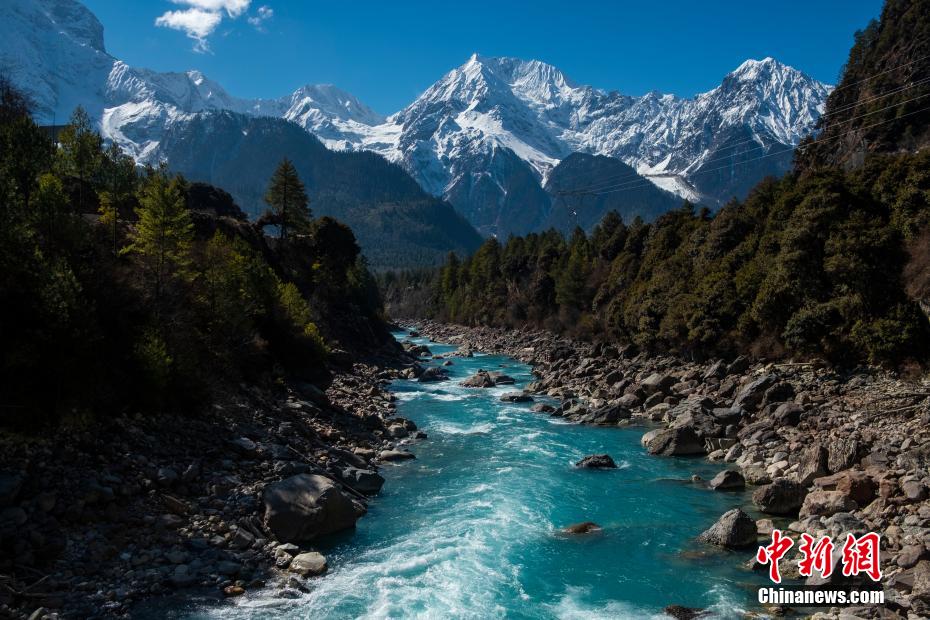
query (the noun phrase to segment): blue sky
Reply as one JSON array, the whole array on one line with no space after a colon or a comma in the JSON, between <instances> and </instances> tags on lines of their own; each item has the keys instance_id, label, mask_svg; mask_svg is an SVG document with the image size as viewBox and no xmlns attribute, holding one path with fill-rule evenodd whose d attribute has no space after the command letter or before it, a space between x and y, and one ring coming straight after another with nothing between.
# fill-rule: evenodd
<instances>
[{"instance_id":1,"label":"blue sky","mask_svg":"<svg viewBox=\"0 0 930 620\"><path fill-rule=\"evenodd\" d=\"M774 57L821 80L834 83L856 32L881 12L880 0L820 0L767 2L677 1L618 3L535 1L404 2L285 0L88 0L83 1L103 22L109 53L131 64L163 71L199 69L234 95L246 97L278 97L306 83L332 83L352 93L381 114L399 110L448 70L465 62L472 53L533 58L554 64L577 82L634 95L653 90L687 96L715 87L723 76L748 58Z\"/></svg>"}]
</instances>

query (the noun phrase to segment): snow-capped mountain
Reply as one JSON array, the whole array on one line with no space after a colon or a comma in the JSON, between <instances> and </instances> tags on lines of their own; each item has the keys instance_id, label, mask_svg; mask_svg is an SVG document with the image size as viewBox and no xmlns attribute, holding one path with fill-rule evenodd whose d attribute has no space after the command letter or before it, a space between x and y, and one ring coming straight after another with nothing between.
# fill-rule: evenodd
<instances>
[{"instance_id":1,"label":"snow-capped mountain","mask_svg":"<svg viewBox=\"0 0 930 620\"><path fill-rule=\"evenodd\" d=\"M294 122L321 139L328 147L343 150L371 150L403 166L427 191L446 198L485 233L522 232L546 221L551 200L543 190L554 168L572 152L614 157L636 171L603 179L590 190L621 193L646 181L688 199L714 205L745 192L764 175L784 173L791 161L791 149L815 124L831 88L771 58L747 61L725 77L718 87L690 99L656 93L635 97L576 84L555 67L538 61L472 56L465 64L450 71L402 111L385 118L332 85L308 85L282 98L250 100L235 97L197 71L167 74L131 67L106 53L100 21L76 0L5 0L0 7L0 70L33 94L40 122L63 122L78 103L100 121L102 133L144 162L164 158L159 145L168 128L177 136L178 127L205 113L223 109L254 116L274 116Z\"/></svg>"},{"instance_id":2,"label":"snow-capped mountain","mask_svg":"<svg viewBox=\"0 0 930 620\"><path fill-rule=\"evenodd\" d=\"M749 60L725 77L720 87L689 99L655 93L634 97L575 84L555 67L540 62L473 56L463 65L447 74L404 110L388 119L390 129L378 128L381 135L397 135L395 146L381 152L400 162L430 191L454 196L458 187L481 176L498 177L487 165L496 149L508 149L532 168L543 184L558 163L573 151L618 158L661 187L689 199L715 204L743 191L737 185L751 185L767 172L783 173L790 159L790 149L812 128L823 109L829 87L773 59ZM636 186L641 180L630 175L598 186L621 190L627 185ZM720 170L729 166L728 176L749 181L738 184L720 182ZM461 198L456 205L469 213ZM757 161L765 162L760 166L746 166ZM783 151L785 155L765 161Z\"/></svg>"}]
</instances>

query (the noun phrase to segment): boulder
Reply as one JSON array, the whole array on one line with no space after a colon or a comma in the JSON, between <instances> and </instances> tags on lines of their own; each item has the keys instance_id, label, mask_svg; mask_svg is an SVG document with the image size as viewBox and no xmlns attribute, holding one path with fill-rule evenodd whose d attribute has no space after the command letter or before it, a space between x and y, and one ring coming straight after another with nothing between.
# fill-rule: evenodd
<instances>
[{"instance_id":1,"label":"boulder","mask_svg":"<svg viewBox=\"0 0 930 620\"><path fill-rule=\"evenodd\" d=\"M346 484L356 490L367 495L373 495L378 493L381 489L384 483L384 478L374 470L351 467L344 467L339 472L339 478Z\"/></svg>"},{"instance_id":2,"label":"boulder","mask_svg":"<svg viewBox=\"0 0 930 620\"><path fill-rule=\"evenodd\" d=\"M805 487L798 483L784 478L780 478L767 485L762 486L754 492L752 498L754 503L761 512L769 514L782 515L793 515L797 513L803 504L807 491Z\"/></svg>"},{"instance_id":3,"label":"boulder","mask_svg":"<svg viewBox=\"0 0 930 620\"><path fill-rule=\"evenodd\" d=\"M745 488L745 479L741 473L735 470L726 470L718 473L709 483L709 487L714 490L722 491L731 490L741 490Z\"/></svg>"},{"instance_id":4,"label":"boulder","mask_svg":"<svg viewBox=\"0 0 930 620\"><path fill-rule=\"evenodd\" d=\"M597 454L586 456L575 464L576 467L583 468L615 468L617 467L613 459L607 454Z\"/></svg>"},{"instance_id":5,"label":"boulder","mask_svg":"<svg viewBox=\"0 0 930 620\"><path fill-rule=\"evenodd\" d=\"M495 381L487 371L480 370L475 374L459 384L464 387L477 388L489 388L495 386Z\"/></svg>"},{"instance_id":6,"label":"boulder","mask_svg":"<svg viewBox=\"0 0 930 620\"><path fill-rule=\"evenodd\" d=\"M802 453L799 462L798 477L800 484L806 486L810 484L817 478L824 476L828 473L828 452L826 448L819 444L807 447Z\"/></svg>"},{"instance_id":7,"label":"boulder","mask_svg":"<svg viewBox=\"0 0 930 620\"><path fill-rule=\"evenodd\" d=\"M289 572L293 572L305 577L322 575L327 569L327 562L325 557L321 554L317 552L309 552L299 554L292 559L288 568Z\"/></svg>"},{"instance_id":8,"label":"boulder","mask_svg":"<svg viewBox=\"0 0 930 620\"><path fill-rule=\"evenodd\" d=\"M363 507L346 496L334 481L324 476L313 474L299 474L265 486L263 494L265 524L280 542L300 542L354 527L356 521L365 511Z\"/></svg>"},{"instance_id":9,"label":"boulder","mask_svg":"<svg viewBox=\"0 0 930 620\"><path fill-rule=\"evenodd\" d=\"M668 456L701 455L706 453L704 441L698 436L691 426L672 428L658 431L646 444L647 449L651 454Z\"/></svg>"},{"instance_id":10,"label":"boulder","mask_svg":"<svg viewBox=\"0 0 930 620\"><path fill-rule=\"evenodd\" d=\"M390 449L392 450L384 450L379 453L378 457L381 461L388 462L407 460L416 458L414 454L407 451Z\"/></svg>"},{"instance_id":11,"label":"boulder","mask_svg":"<svg viewBox=\"0 0 930 620\"><path fill-rule=\"evenodd\" d=\"M698 539L702 542L728 548L739 548L751 546L756 544L758 535L756 523L753 519L739 508L735 508L723 514L712 527L701 534Z\"/></svg>"},{"instance_id":12,"label":"boulder","mask_svg":"<svg viewBox=\"0 0 930 620\"><path fill-rule=\"evenodd\" d=\"M921 501L927 498L927 488L923 483L918 480L910 480L901 483L901 489L906 499L916 502Z\"/></svg>"},{"instance_id":13,"label":"boulder","mask_svg":"<svg viewBox=\"0 0 930 620\"><path fill-rule=\"evenodd\" d=\"M544 403L536 403L530 410L537 413L551 413L555 411L555 408L551 405Z\"/></svg>"},{"instance_id":14,"label":"boulder","mask_svg":"<svg viewBox=\"0 0 930 620\"><path fill-rule=\"evenodd\" d=\"M433 382L446 380L448 376L447 372L442 367L428 367L419 375L418 380L420 382Z\"/></svg>"},{"instance_id":15,"label":"boulder","mask_svg":"<svg viewBox=\"0 0 930 620\"><path fill-rule=\"evenodd\" d=\"M750 361L748 357L741 355L734 359L726 368L725 375L736 375L744 373L750 367Z\"/></svg>"},{"instance_id":16,"label":"boulder","mask_svg":"<svg viewBox=\"0 0 930 620\"><path fill-rule=\"evenodd\" d=\"M404 348L412 355L420 357L425 356L430 356L431 352L429 348L425 345L419 345L411 343L405 343Z\"/></svg>"},{"instance_id":17,"label":"boulder","mask_svg":"<svg viewBox=\"0 0 930 620\"><path fill-rule=\"evenodd\" d=\"M739 407L748 410L754 410L762 401L765 395L766 390L775 383L775 378L771 375L764 375L752 381L739 392L733 402L733 407Z\"/></svg>"},{"instance_id":18,"label":"boulder","mask_svg":"<svg viewBox=\"0 0 930 620\"><path fill-rule=\"evenodd\" d=\"M501 374L493 376L493 380L495 385L512 385L516 382L514 378L504 374Z\"/></svg>"},{"instance_id":19,"label":"boulder","mask_svg":"<svg viewBox=\"0 0 930 620\"><path fill-rule=\"evenodd\" d=\"M668 616L676 620L694 620L708 616L708 612L699 608L692 608L679 605L669 605L664 608L663 612Z\"/></svg>"},{"instance_id":20,"label":"boulder","mask_svg":"<svg viewBox=\"0 0 930 620\"><path fill-rule=\"evenodd\" d=\"M659 373L653 373L640 383L640 387L648 394L652 394L658 392L668 393L672 385L678 382L673 376Z\"/></svg>"},{"instance_id":21,"label":"boulder","mask_svg":"<svg viewBox=\"0 0 930 620\"><path fill-rule=\"evenodd\" d=\"M828 491L816 490L807 494L799 511L799 518L804 519L811 516L819 516L828 517L840 512L851 512L857 508L857 503L841 491Z\"/></svg>"},{"instance_id":22,"label":"boulder","mask_svg":"<svg viewBox=\"0 0 930 620\"><path fill-rule=\"evenodd\" d=\"M930 557L925 546L922 544L904 545L896 558L896 564L900 567L906 569L914 567L919 562Z\"/></svg>"},{"instance_id":23,"label":"boulder","mask_svg":"<svg viewBox=\"0 0 930 620\"><path fill-rule=\"evenodd\" d=\"M859 461L861 457L860 451L861 447L858 441L853 438L835 438L829 443L828 456L828 468L831 473L835 473L855 466Z\"/></svg>"},{"instance_id":24,"label":"boulder","mask_svg":"<svg viewBox=\"0 0 930 620\"><path fill-rule=\"evenodd\" d=\"M615 425L621 420L630 419L632 414L629 410L619 405L604 405L589 412L579 421L589 424L602 425L606 426Z\"/></svg>"},{"instance_id":25,"label":"boulder","mask_svg":"<svg viewBox=\"0 0 930 620\"><path fill-rule=\"evenodd\" d=\"M792 402L787 403L783 403L776 408L773 414L773 418L776 423L781 426L796 426L800 423L801 415L805 410L802 406Z\"/></svg>"},{"instance_id":26,"label":"boulder","mask_svg":"<svg viewBox=\"0 0 930 620\"><path fill-rule=\"evenodd\" d=\"M505 402L518 403L531 402L534 400L532 396L523 392L507 392L500 396L500 401Z\"/></svg>"},{"instance_id":27,"label":"boulder","mask_svg":"<svg viewBox=\"0 0 930 620\"><path fill-rule=\"evenodd\" d=\"M861 506L867 506L874 498L877 490L877 486L873 479L863 471L855 470L848 470L829 476L825 476L814 480L814 485L826 491L840 491Z\"/></svg>"},{"instance_id":28,"label":"boulder","mask_svg":"<svg viewBox=\"0 0 930 620\"><path fill-rule=\"evenodd\" d=\"M585 534L601 530L601 527L597 524L591 521L581 522L582 523L573 524L563 528L563 532L571 534Z\"/></svg>"}]
</instances>

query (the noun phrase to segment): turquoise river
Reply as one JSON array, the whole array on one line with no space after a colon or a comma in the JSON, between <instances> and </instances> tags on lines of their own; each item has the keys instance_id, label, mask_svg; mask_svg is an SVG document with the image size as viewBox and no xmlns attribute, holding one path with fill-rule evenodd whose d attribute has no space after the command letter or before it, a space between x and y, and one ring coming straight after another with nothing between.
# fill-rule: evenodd
<instances>
[{"instance_id":1,"label":"turquoise river","mask_svg":"<svg viewBox=\"0 0 930 620\"><path fill-rule=\"evenodd\" d=\"M759 581L743 567L748 555L706 549L693 539L726 510L749 501L741 494L718 493L690 480L693 474L709 480L720 467L701 459L651 457L639 443L644 427L600 428L567 424L559 419L530 411L530 404L500 403L500 394L524 386L533 379L529 367L505 356L479 355L472 358L453 358L449 380L435 383L401 380L393 383L398 415L412 419L429 437L410 444L417 459L381 468L387 482L356 530L317 546L329 559L330 573L311 582L311 591L296 598L279 598L271 591L229 605L192 611L186 618L524 618L665 618L663 607L672 604L709 608L717 618L742 617L752 606ZM515 387L470 390L457 384L480 368L505 372L517 380ZM619 466L614 470L579 470L572 465L588 453L610 453ZM603 526L602 532L578 536L560 534L560 527L589 519ZM437 354L454 351L454 347L414 338Z\"/></svg>"}]
</instances>

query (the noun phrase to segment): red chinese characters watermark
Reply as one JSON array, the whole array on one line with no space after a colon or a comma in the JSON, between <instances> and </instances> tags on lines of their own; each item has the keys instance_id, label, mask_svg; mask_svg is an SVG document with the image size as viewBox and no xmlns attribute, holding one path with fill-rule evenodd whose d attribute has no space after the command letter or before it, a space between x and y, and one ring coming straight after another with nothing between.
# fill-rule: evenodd
<instances>
[{"instance_id":1,"label":"red chinese characters watermark","mask_svg":"<svg viewBox=\"0 0 930 620\"><path fill-rule=\"evenodd\" d=\"M876 533L869 533L857 538L850 532L842 548L843 576L854 576L864 572L871 579L876 582L880 581L882 575L879 560L880 536Z\"/></svg>"},{"instance_id":2,"label":"red chinese characters watermark","mask_svg":"<svg viewBox=\"0 0 930 620\"><path fill-rule=\"evenodd\" d=\"M825 579L833 573L833 564L832 557L834 545L830 537L823 537L815 541L813 537L806 533L801 535L802 542L799 547L802 557L799 563L799 574L804 577L811 577L815 569Z\"/></svg>"},{"instance_id":3,"label":"red chinese characters watermark","mask_svg":"<svg viewBox=\"0 0 930 620\"><path fill-rule=\"evenodd\" d=\"M874 581L880 581L882 574L880 567L880 536L876 533L868 533L858 537L849 533L842 548L842 576L849 577L864 574ZM810 577L817 573L824 578L830 577L836 568L833 556L836 547L831 538L827 536L817 539L805 533L801 535L801 542L798 547L801 557L798 561L800 577ZM794 545L794 541L775 528L772 533L772 542L768 545L758 547L756 558L761 565L769 564L769 578L775 583L782 583L778 563Z\"/></svg>"},{"instance_id":4,"label":"red chinese characters watermark","mask_svg":"<svg viewBox=\"0 0 930 620\"><path fill-rule=\"evenodd\" d=\"M775 583L781 583L781 576L779 571L778 562L790 549L794 543L790 538L783 536L780 530L775 529L772 533L772 542L769 546L759 547L756 558L760 564L769 564L769 569L770 579Z\"/></svg>"}]
</instances>

